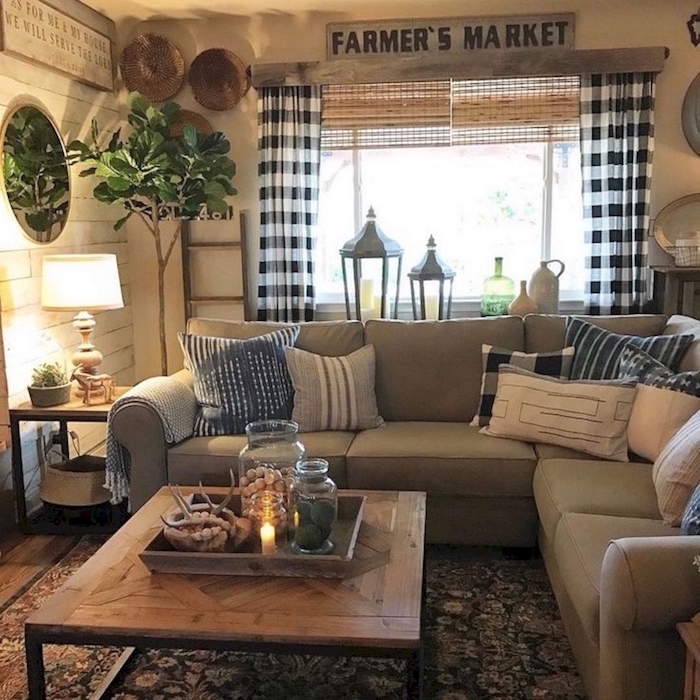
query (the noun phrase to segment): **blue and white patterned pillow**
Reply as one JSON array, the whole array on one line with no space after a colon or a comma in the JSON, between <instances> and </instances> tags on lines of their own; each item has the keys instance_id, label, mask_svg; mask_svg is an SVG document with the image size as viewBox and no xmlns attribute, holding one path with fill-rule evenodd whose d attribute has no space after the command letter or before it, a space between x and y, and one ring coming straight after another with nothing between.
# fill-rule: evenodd
<instances>
[{"instance_id":1,"label":"blue and white patterned pillow","mask_svg":"<svg viewBox=\"0 0 700 700\"><path fill-rule=\"evenodd\" d=\"M693 493L685 509L681 523L681 532L685 535L700 535L700 483Z\"/></svg>"},{"instance_id":2,"label":"blue and white patterned pillow","mask_svg":"<svg viewBox=\"0 0 700 700\"><path fill-rule=\"evenodd\" d=\"M633 336L614 333L575 317L567 317L565 346L573 345L576 350L569 379L591 379L596 380L617 378L621 353L627 343L640 348L672 370L676 370L683 356L694 339L692 335Z\"/></svg>"},{"instance_id":3,"label":"blue and white patterned pillow","mask_svg":"<svg viewBox=\"0 0 700 700\"><path fill-rule=\"evenodd\" d=\"M676 373L644 351L627 344L622 350L618 374L619 378L637 377L641 384L680 392L694 396L700 397L700 371L688 371Z\"/></svg>"},{"instance_id":4,"label":"blue and white patterned pillow","mask_svg":"<svg viewBox=\"0 0 700 700\"><path fill-rule=\"evenodd\" d=\"M178 337L185 356L186 364L194 376L194 390L199 406L194 428L194 436L210 436L244 433L247 423L267 419L290 419L293 406L293 388L281 347L294 345L299 332L299 326L291 326L267 334L244 340L180 333Z\"/></svg>"}]
</instances>

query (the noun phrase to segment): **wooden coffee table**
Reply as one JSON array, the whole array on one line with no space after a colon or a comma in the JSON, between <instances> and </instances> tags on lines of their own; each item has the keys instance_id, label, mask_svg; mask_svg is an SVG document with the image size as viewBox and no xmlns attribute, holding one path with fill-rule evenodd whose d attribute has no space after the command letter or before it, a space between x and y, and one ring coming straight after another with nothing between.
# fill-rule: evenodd
<instances>
[{"instance_id":1,"label":"wooden coffee table","mask_svg":"<svg viewBox=\"0 0 700 700\"><path fill-rule=\"evenodd\" d=\"M346 579L195 575L152 573L137 556L162 526L159 516L174 509L169 490L161 489L38 610L25 622L25 643L30 700L45 699L43 644L128 646L100 688L104 692L135 647L201 649L304 654L390 657L406 659L408 698L420 698L422 685L421 640L421 611L423 584L425 494L421 492L346 492L367 497L350 574ZM207 488L207 493L223 496L228 489Z\"/></svg>"}]
</instances>

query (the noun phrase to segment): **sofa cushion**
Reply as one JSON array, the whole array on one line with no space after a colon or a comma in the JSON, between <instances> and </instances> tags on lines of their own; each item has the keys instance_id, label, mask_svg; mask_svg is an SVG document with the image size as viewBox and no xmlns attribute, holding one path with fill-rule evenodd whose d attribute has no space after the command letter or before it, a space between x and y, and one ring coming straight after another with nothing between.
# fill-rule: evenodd
<instances>
[{"instance_id":1,"label":"sofa cushion","mask_svg":"<svg viewBox=\"0 0 700 700\"><path fill-rule=\"evenodd\" d=\"M488 435L561 445L618 461L628 461L626 431L635 392L636 381L615 380L601 381L565 381L550 377L544 377L510 365L500 365L498 387L489 425L481 429Z\"/></svg>"},{"instance_id":2,"label":"sofa cushion","mask_svg":"<svg viewBox=\"0 0 700 700\"><path fill-rule=\"evenodd\" d=\"M588 459L584 460L564 459L546 459L539 462L534 474L533 489L542 529L549 540L553 540L556 528L563 513L572 512L650 519L660 519L652 475L652 465L644 463L624 463Z\"/></svg>"},{"instance_id":3,"label":"sofa cushion","mask_svg":"<svg viewBox=\"0 0 700 700\"><path fill-rule=\"evenodd\" d=\"M237 456L247 443L246 435L229 435L210 437L193 437L169 448L167 456L169 482L185 485L197 484L200 478L205 485L229 485L229 469L233 469L238 484L238 471ZM331 431L304 433L300 438L306 449L306 454L315 457L321 457L329 461L329 475L340 488L347 488L345 455L355 435L353 432Z\"/></svg>"},{"instance_id":4,"label":"sofa cushion","mask_svg":"<svg viewBox=\"0 0 700 700\"><path fill-rule=\"evenodd\" d=\"M299 324L299 333L294 346L311 352L328 356L345 355L363 346L364 330L362 322L351 320L342 321L313 321ZM187 332L192 334L213 336L236 339L247 339L289 327L295 324L260 321L233 321L193 317L187 321Z\"/></svg>"},{"instance_id":5,"label":"sofa cushion","mask_svg":"<svg viewBox=\"0 0 700 700\"><path fill-rule=\"evenodd\" d=\"M688 334L693 335L694 339L681 361L678 371L696 370L700 369L700 320L688 316L678 315L673 315L668 320L663 332L665 334Z\"/></svg>"},{"instance_id":6,"label":"sofa cushion","mask_svg":"<svg viewBox=\"0 0 700 700\"><path fill-rule=\"evenodd\" d=\"M463 423L433 422L388 422L383 429L359 432L347 453L348 484L350 488L420 490L432 494L513 497L532 497L532 477L536 461L532 446L523 442L493 438L479 434L479 429Z\"/></svg>"},{"instance_id":7,"label":"sofa cushion","mask_svg":"<svg viewBox=\"0 0 700 700\"><path fill-rule=\"evenodd\" d=\"M580 513L564 513L556 530L553 548L561 578L587 636L593 645L599 643L600 590L600 577L602 561L608 544L611 540L627 537L677 536L680 530L667 526L660 520Z\"/></svg>"},{"instance_id":8,"label":"sofa cushion","mask_svg":"<svg viewBox=\"0 0 700 700\"><path fill-rule=\"evenodd\" d=\"M575 346L576 352L571 372L571 379L610 379L616 377L622 350L628 344L641 348L670 368L675 370L693 340L693 335L662 335L645 337L613 333L581 319L569 316L566 328L566 344Z\"/></svg>"},{"instance_id":9,"label":"sofa cushion","mask_svg":"<svg viewBox=\"0 0 700 700\"><path fill-rule=\"evenodd\" d=\"M680 525L683 514L693 492L700 482L700 411L686 422L664 447L654 464L652 474L657 494L659 509L664 520L671 525Z\"/></svg>"},{"instance_id":10,"label":"sofa cushion","mask_svg":"<svg viewBox=\"0 0 700 700\"><path fill-rule=\"evenodd\" d=\"M366 322L365 343L374 345L376 354L376 391L379 414L387 421L470 421L475 414L479 401L482 370L482 345L486 343L516 350L523 350L523 326L521 317L473 318L437 321L410 322L380 319L371 319Z\"/></svg>"},{"instance_id":11,"label":"sofa cushion","mask_svg":"<svg viewBox=\"0 0 700 700\"><path fill-rule=\"evenodd\" d=\"M294 389L294 404L292 415L301 432L331 430L362 430L380 427L384 422L377 409L375 390L375 353L372 345L367 345L345 356L327 357L291 347L285 348L285 357Z\"/></svg>"},{"instance_id":12,"label":"sofa cushion","mask_svg":"<svg viewBox=\"0 0 700 700\"><path fill-rule=\"evenodd\" d=\"M605 459L603 458L594 456L572 448L558 445L554 445L542 443L534 443L534 449L538 460L547 459L583 459L587 460L596 459Z\"/></svg>"},{"instance_id":13,"label":"sofa cushion","mask_svg":"<svg viewBox=\"0 0 700 700\"><path fill-rule=\"evenodd\" d=\"M555 315L531 314L524 318L525 338L525 352L546 352L560 349L565 346L567 316ZM613 332L639 336L645 336L658 335L671 332L666 329L667 316L656 314L635 314L631 315L585 316L576 317ZM685 330L672 332L687 332Z\"/></svg>"},{"instance_id":14,"label":"sofa cushion","mask_svg":"<svg viewBox=\"0 0 700 700\"><path fill-rule=\"evenodd\" d=\"M480 401L477 413L471 423L472 425L485 426L489 424L498 385L498 369L503 364L510 364L533 372L542 375L552 376L562 379L568 379L575 349L571 347L557 351L545 353L526 353L485 344L482 348L483 371Z\"/></svg>"},{"instance_id":15,"label":"sofa cushion","mask_svg":"<svg viewBox=\"0 0 700 700\"><path fill-rule=\"evenodd\" d=\"M235 434L244 433L247 423L267 419L287 419L291 418L293 389L285 361L277 349L293 344L299 332L299 326L290 326L258 337L243 340L179 333L178 337L188 366L192 372L194 380L194 391L199 407L194 426L194 434L200 436Z\"/></svg>"}]
</instances>

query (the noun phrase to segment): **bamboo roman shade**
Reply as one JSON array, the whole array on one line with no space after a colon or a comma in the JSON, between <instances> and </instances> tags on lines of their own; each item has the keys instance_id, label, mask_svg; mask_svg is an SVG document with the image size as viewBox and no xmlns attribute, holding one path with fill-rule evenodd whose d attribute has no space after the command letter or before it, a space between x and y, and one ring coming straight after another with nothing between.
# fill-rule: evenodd
<instances>
[{"instance_id":1,"label":"bamboo roman shade","mask_svg":"<svg viewBox=\"0 0 700 700\"><path fill-rule=\"evenodd\" d=\"M579 140L579 76L461 80L323 86L322 147L327 150L424 146L434 146Z\"/></svg>"}]
</instances>

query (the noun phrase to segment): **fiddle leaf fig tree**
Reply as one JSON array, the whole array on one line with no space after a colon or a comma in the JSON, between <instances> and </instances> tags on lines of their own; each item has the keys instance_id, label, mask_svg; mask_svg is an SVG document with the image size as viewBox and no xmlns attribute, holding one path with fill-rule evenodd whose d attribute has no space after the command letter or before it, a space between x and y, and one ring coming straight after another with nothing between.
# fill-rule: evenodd
<instances>
[{"instance_id":1,"label":"fiddle leaf fig tree","mask_svg":"<svg viewBox=\"0 0 700 700\"><path fill-rule=\"evenodd\" d=\"M89 166L80 173L81 177L94 176L102 181L92 191L96 199L107 204L121 203L126 213L113 225L117 231L134 215L142 221L154 240L158 268L159 326L161 373L167 375L167 358L165 324L165 271L182 228L182 220L197 218L205 207L208 212L226 214L228 207L225 197L236 193L231 181L235 173L235 163L227 156L231 145L223 133L201 134L191 125L186 125L181 136L173 135L174 127L179 120L180 105L169 101L159 108L152 106L148 100L136 92L130 95L128 121L132 131L124 141L120 129L112 133L106 145L102 146L97 124L93 118L90 145L76 139L69 146L70 162L84 162ZM167 241L161 226L164 218L171 218L172 211L176 224L174 232Z\"/></svg>"}]
</instances>

